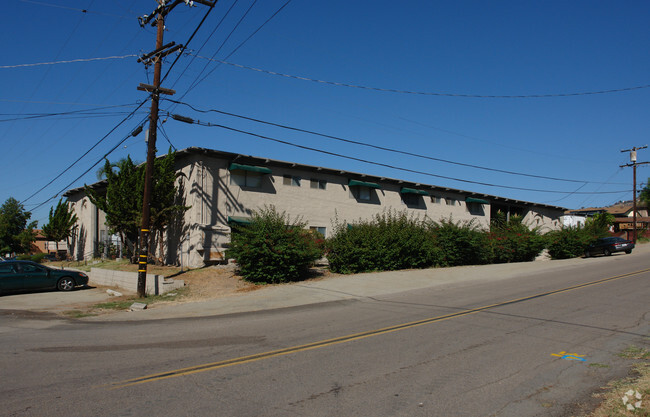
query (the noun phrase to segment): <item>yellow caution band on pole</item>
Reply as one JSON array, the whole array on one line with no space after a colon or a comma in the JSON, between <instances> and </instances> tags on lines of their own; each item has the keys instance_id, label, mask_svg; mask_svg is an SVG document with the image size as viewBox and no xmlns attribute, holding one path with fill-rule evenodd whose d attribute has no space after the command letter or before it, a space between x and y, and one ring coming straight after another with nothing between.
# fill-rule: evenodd
<instances>
[{"instance_id":1,"label":"yellow caution band on pole","mask_svg":"<svg viewBox=\"0 0 650 417\"><path fill-rule=\"evenodd\" d=\"M148 272L145 270L139 269L138 272Z\"/></svg>"},{"instance_id":2,"label":"yellow caution band on pole","mask_svg":"<svg viewBox=\"0 0 650 417\"><path fill-rule=\"evenodd\" d=\"M151 230L147 229L141 229L142 232L148 232Z\"/></svg>"},{"instance_id":3,"label":"yellow caution band on pole","mask_svg":"<svg viewBox=\"0 0 650 417\"><path fill-rule=\"evenodd\" d=\"M143 254L139 255L139 257L144 258L142 257L146 258L148 256L146 255L141 255Z\"/></svg>"}]
</instances>

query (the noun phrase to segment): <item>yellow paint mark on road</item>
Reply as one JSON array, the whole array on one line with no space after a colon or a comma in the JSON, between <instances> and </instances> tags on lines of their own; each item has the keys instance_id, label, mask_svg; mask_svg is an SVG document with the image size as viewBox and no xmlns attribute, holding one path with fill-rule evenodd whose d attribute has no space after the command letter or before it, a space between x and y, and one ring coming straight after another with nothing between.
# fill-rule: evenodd
<instances>
[{"instance_id":1,"label":"yellow paint mark on road","mask_svg":"<svg viewBox=\"0 0 650 417\"><path fill-rule=\"evenodd\" d=\"M571 291L649 272L650 268L641 270L555 290L474 308L453 313L368 331L286 348L215 362L148 375L119 382L111 385L112 389L118 389L140 384L208 371L231 366L244 364L261 360L320 348L403 330L450 319L475 314L486 310L531 300L547 296Z\"/></svg>"}]
</instances>

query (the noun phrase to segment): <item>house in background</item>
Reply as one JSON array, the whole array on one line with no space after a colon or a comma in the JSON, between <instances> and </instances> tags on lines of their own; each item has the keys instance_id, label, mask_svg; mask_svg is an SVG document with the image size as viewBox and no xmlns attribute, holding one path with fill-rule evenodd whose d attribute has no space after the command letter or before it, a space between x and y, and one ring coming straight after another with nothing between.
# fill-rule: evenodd
<instances>
[{"instance_id":1,"label":"house in background","mask_svg":"<svg viewBox=\"0 0 650 417\"><path fill-rule=\"evenodd\" d=\"M192 207L167 230L164 245L168 263L195 266L224 260L232 225L249 221L254 210L273 204L278 211L284 211L292 218L300 217L310 228L320 232L327 237L332 234L334 223L344 224L371 217L389 210L406 211L410 214L435 220L474 221L479 225L488 228L492 217L499 211L507 218L513 215L522 216L524 223L547 231L560 228L560 219L566 208L511 199L468 191L395 179L201 148L193 147L176 152L176 169L179 174L181 204ZM78 218L78 228L71 245L74 256L79 259L92 257L96 252L102 235L106 235L105 215L87 197L83 188L70 189L65 194ZM106 182L99 182L91 186L98 190L105 188ZM151 250L158 250L158 245L154 245Z\"/></svg>"},{"instance_id":2,"label":"house in background","mask_svg":"<svg viewBox=\"0 0 650 417\"><path fill-rule=\"evenodd\" d=\"M634 229L633 219L634 215L632 201L620 203L607 208L607 212L611 213L615 218L615 222L613 228L613 232L617 234L626 234L628 239L632 239L632 233ZM641 236L648 235L650 230L650 218L648 215L648 208L646 204L637 201L636 219L637 237Z\"/></svg>"},{"instance_id":3,"label":"house in background","mask_svg":"<svg viewBox=\"0 0 650 417\"><path fill-rule=\"evenodd\" d=\"M631 240L633 228L633 206L632 201L627 201L618 203L608 207L593 208L585 208L567 211L563 217L563 224L566 226L577 226L579 223L583 225L587 218L599 213L611 213L614 217L614 224L610 230L614 235L625 236ZM650 219L647 205L639 201L637 204L637 236L650 235Z\"/></svg>"},{"instance_id":4,"label":"house in background","mask_svg":"<svg viewBox=\"0 0 650 417\"><path fill-rule=\"evenodd\" d=\"M47 240L40 229L36 229L36 240L32 242L31 249L31 254L38 254L40 253L57 255L57 248L58 246L58 258L63 259L67 259L68 250L68 246L66 241L60 241L57 246L57 242Z\"/></svg>"}]
</instances>

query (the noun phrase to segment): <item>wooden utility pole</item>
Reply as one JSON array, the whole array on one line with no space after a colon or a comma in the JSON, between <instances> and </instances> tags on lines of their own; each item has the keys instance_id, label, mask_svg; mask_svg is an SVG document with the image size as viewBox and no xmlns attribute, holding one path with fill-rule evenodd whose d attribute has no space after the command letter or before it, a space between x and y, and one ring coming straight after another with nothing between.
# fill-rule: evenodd
<instances>
[{"instance_id":1,"label":"wooden utility pole","mask_svg":"<svg viewBox=\"0 0 650 417\"><path fill-rule=\"evenodd\" d=\"M636 244L637 236L637 215L636 192L636 171L637 165L641 165L650 163L648 162L637 163L637 150L644 149L648 147L647 145L640 147L634 147L630 149L625 150L621 150L621 152L630 152L630 159L631 163L619 166L622 167L626 167L633 166L633 224L632 241Z\"/></svg>"},{"instance_id":2,"label":"wooden utility pole","mask_svg":"<svg viewBox=\"0 0 650 417\"><path fill-rule=\"evenodd\" d=\"M147 142L147 154L143 198L141 227L139 237L139 247L137 292L139 297L146 297L146 276L149 251L150 225L150 211L154 166L156 155L157 126L160 94L175 94L173 90L161 88L161 81L162 59L166 56L182 47L182 45L177 45L173 42L163 46L164 18L177 4L186 3L191 7L194 2L187 0L176 0L170 3L163 0L157 0L158 6L151 15L146 15L138 19L142 28L155 17L155 24L157 28L156 49L152 52L144 55L137 60L147 65L154 63L154 72L153 85L139 84L138 90L150 92L152 100L150 116L149 130ZM213 7L216 2L207 0L195 0L198 3Z\"/></svg>"}]
</instances>

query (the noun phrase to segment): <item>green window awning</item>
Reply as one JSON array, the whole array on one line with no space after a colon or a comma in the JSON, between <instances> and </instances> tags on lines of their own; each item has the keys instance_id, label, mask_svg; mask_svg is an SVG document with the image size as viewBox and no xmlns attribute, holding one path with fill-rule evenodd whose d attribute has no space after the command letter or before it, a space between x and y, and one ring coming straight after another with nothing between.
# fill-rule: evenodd
<instances>
[{"instance_id":1,"label":"green window awning","mask_svg":"<svg viewBox=\"0 0 650 417\"><path fill-rule=\"evenodd\" d=\"M251 224L253 220L249 217L235 216L228 216L226 221L230 224L245 225Z\"/></svg>"},{"instance_id":2,"label":"green window awning","mask_svg":"<svg viewBox=\"0 0 650 417\"><path fill-rule=\"evenodd\" d=\"M410 188L402 187L400 191L400 193L405 194L413 194L427 196L431 195L427 192L427 191L415 189Z\"/></svg>"},{"instance_id":3,"label":"green window awning","mask_svg":"<svg viewBox=\"0 0 650 417\"><path fill-rule=\"evenodd\" d=\"M271 174L272 172L270 168L256 166L239 164L235 163L231 163L228 169L230 171L239 170L259 173L262 174Z\"/></svg>"},{"instance_id":4,"label":"green window awning","mask_svg":"<svg viewBox=\"0 0 650 417\"><path fill-rule=\"evenodd\" d=\"M350 187L357 186L368 187L370 188L381 189L381 187L379 184L370 182L366 182L355 180L349 180L348 186L349 185Z\"/></svg>"},{"instance_id":5,"label":"green window awning","mask_svg":"<svg viewBox=\"0 0 650 417\"><path fill-rule=\"evenodd\" d=\"M470 197L468 197L464 200L468 203L474 203L485 204L489 204L489 201L482 199Z\"/></svg>"}]
</instances>

